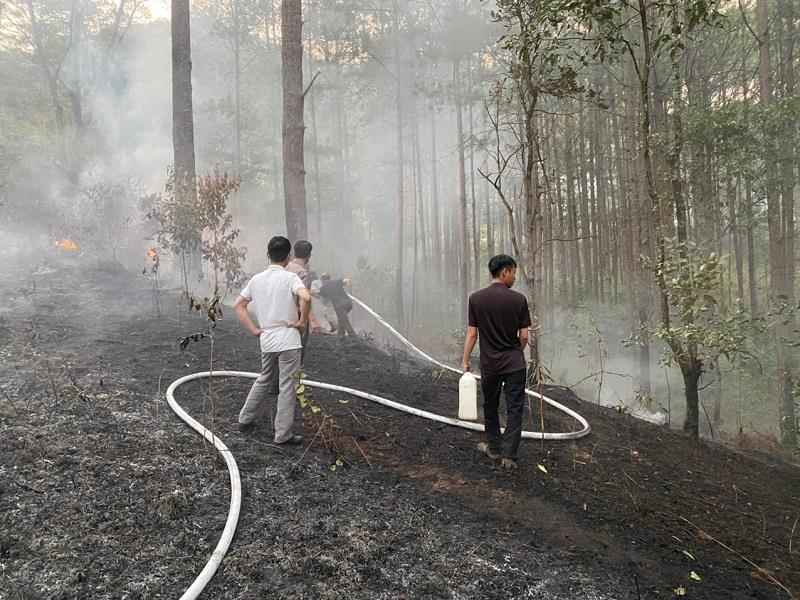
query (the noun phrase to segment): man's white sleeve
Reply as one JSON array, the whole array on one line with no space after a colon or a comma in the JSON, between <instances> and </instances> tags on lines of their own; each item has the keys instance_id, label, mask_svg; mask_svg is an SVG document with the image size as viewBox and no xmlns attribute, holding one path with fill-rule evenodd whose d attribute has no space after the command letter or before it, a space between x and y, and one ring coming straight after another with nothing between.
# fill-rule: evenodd
<instances>
[{"instance_id":1,"label":"man's white sleeve","mask_svg":"<svg viewBox=\"0 0 800 600\"><path fill-rule=\"evenodd\" d=\"M293 277L291 283L291 290L293 295L297 296L300 290L304 290L307 289L298 275L292 273Z\"/></svg>"},{"instance_id":2,"label":"man's white sleeve","mask_svg":"<svg viewBox=\"0 0 800 600\"><path fill-rule=\"evenodd\" d=\"M245 287L241 290L240 295L242 297L249 302L250 301L252 301L251 282L249 280Z\"/></svg>"}]
</instances>

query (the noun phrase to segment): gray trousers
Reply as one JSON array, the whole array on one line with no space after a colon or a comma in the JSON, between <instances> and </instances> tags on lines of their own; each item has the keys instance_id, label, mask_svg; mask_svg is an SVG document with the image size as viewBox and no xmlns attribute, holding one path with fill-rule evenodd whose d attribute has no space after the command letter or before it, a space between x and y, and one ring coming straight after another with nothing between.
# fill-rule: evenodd
<instances>
[{"instance_id":1,"label":"gray trousers","mask_svg":"<svg viewBox=\"0 0 800 600\"><path fill-rule=\"evenodd\" d=\"M262 371L255 381L239 414L238 422L243 425L262 419L267 407L266 396L277 396L277 411L275 419L275 443L283 443L291 437L294 419L296 399L295 385L298 383L294 377L301 365L301 348L278 352L262 353Z\"/></svg>"}]
</instances>

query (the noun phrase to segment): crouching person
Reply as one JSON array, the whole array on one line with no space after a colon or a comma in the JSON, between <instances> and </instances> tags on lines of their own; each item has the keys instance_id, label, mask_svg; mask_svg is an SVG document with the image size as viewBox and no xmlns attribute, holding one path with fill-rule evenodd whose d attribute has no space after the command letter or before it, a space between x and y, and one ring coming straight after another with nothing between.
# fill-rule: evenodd
<instances>
[{"instance_id":1,"label":"crouching person","mask_svg":"<svg viewBox=\"0 0 800 600\"><path fill-rule=\"evenodd\" d=\"M311 296L299 277L285 269L292 248L288 238L277 236L268 241L269 268L251 278L234 303L234 310L238 319L249 333L260 338L262 366L261 373L253 385L239 414L239 429L244 432L252 429L265 413L267 396L277 396L277 412L275 420L275 444L299 444L304 440L302 435L293 435L293 429L296 398L296 376L301 364L301 334L307 326ZM249 303L253 304L258 327L253 321L248 310Z\"/></svg>"},{"instance_id":2,"label":"crouching person","mask_svg":"<svg viewBox=\"0 0 800 600\"><path fill-rule=\"evenodd\" d=\"M319 293L322 300L330 302L334 308L339 336L342 337L346 334L352 338L356 338L357 336L349 319L349 314L353 307L353 303L349 296L352 291L352 282L349 278L333 280L326 272L321 275L321 285Z\"/></svg>"}]
</instances>

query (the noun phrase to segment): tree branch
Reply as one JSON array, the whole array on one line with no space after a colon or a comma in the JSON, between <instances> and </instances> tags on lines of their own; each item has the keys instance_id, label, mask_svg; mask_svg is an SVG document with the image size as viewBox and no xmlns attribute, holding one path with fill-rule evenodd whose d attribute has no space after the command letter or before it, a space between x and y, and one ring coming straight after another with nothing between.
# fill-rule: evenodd
<instances>
[{"instance_id":1,"label":"tree branch","mask_svg":"<svg viewBox=\"0 0 800 600\"><path fill-rule=\"evenodd\" d=\"M316 80L321 73L320 71L317 71L312 78L305 90L303 91L302 95L303 99L308 93Z\"/></svg>"}]
</instances>

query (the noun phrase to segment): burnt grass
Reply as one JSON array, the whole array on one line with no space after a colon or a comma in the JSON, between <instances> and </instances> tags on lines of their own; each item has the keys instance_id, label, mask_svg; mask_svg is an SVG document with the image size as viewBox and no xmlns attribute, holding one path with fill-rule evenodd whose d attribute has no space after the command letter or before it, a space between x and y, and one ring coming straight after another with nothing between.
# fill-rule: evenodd
<instances>
[{"instance_id":1,"label":"burnt grass","mask_svg":"<svg viewBox=\"0 0 800 600\"><path fill-rule=\"evenodd\" d=\"M177 401L225 440L239 464L243 485L242 512L233 544L203 598L672 598L682 589L689 598L788 598L800 592L800 471L796 466L702 442L580 400L565 388L549 387L548 394L586 416L593 428L590 436L574 442L523 441L518 472L508 475L474 449L481 435L407 415L355 397L315 389L311 397L335 422L339 436L333 449L318 440L292 448L272 446L269 421L244 436L236 428L236 417L251 382L229 378L182 386ZM206 338L179 352L177 337L204 328L202 319L179 314L175 290L163 291L163 315L155 314L148 281L111 265L85 265L76 257L51 256L44 262L4 261L0 275L0 598L175 598L193 582L216 545L226 519L230 494L228 474L214 450L171 413L162 395L171 380L209 367L211 345ZM402 353L381 349L369 342L312 337L306 367L309 378L349 386L446 415L456 415L457 379ZM215 330L213 368L254 371L260 366L256 341L244 333L228 311ZM577 424L551 409L544 409L547 431L568 431ZM534 401L525 427L538 429L540 410ZM313 438L298 413L297 430Z\"/></svg>"}]
</instances>

